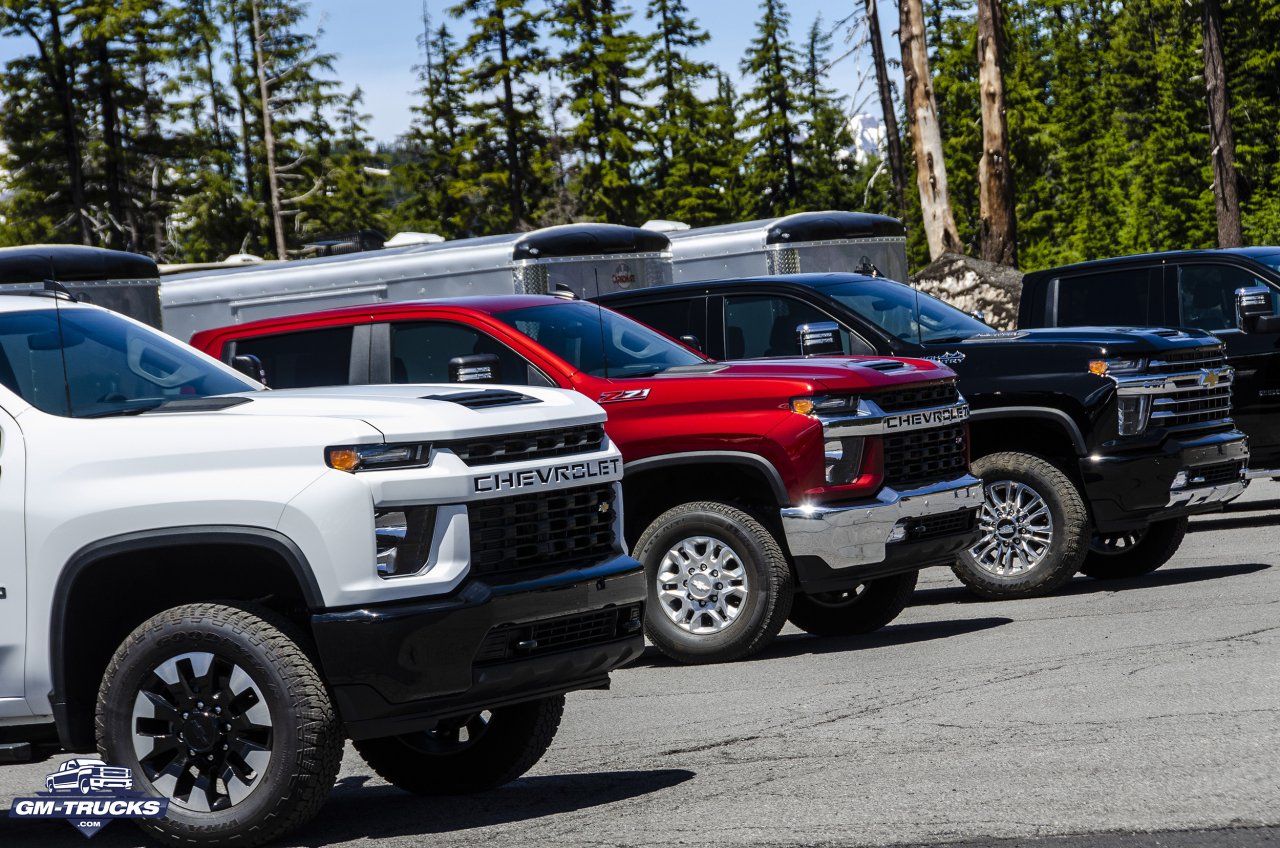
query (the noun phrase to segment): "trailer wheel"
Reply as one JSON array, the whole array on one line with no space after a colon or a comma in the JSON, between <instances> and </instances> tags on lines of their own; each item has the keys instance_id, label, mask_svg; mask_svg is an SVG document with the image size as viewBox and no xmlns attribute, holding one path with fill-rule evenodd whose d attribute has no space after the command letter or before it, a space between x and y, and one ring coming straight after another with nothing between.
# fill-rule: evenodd
<instances>
[{"instance_id":1,"label":"trailer wheel","mask_svg":"<svg viewBox=\"0 0 1280 848\"><path fill-rule=\"evenodd\" d=\"M1141 576L1154 571L1169 561L1181 545L1188 528L1188 517L1156 521L1143 530L1112 534L1095 533L1081 570L1085 574L1096 579L1115 579Z\"/></svg>"},{"instance_id":2,"label":"trailer wheel","mask_svg":"<svg viewBox=\"0 0 1280 848\"><path fill-rule=\"evenodd\" d=\"M117 650L106 670L99 692L96 715L98 747L103 761L132 769L135 788L170 800L164 819L138 821L155 838L172 845L259 845L277 838L310 820L320 810L337 777L343 750L342 729L323 682L291 623L266 611L253 611L214 604L191 604L159 613L136 629Z\"/></svg>"},{"instance_id":3,"label":"trailer wheel","mask_svg":"<svg viewBox=\"0 0 1280 848\"><path fill-rule=\"evenodd\" d=\"M954 574L973 592L992 600L1042 596L1062 587L1080 569L1091 529L1084 501L1074 482L1055 465L1037 456L1015 452L1001 452L984 456L972 462L972 473L983 479L985 499L979 513L979 525L983 535L973 547L961 553L953 567Z\"/></svg>"},{"instance_id":4,"label":"trailer wheel","mask_svg":"<svg viewBox=\"0 0 1280 848\"><path fill-rule=\"evenodd\" d=\"M821 636L845 636L871 633L880 629L895 619L909 604L917 584L918 572L912 572L872 580L846 591L817 593L810 595L795 595L789 620L795 626L811 634Z\"/></svg>"},{"instance_id":5,"label":"trailer wheel","mask_svg":"<svg viewBox=\"0 0 1280 848\"><path fill-rule=\"evenodd\" d=\"M359 741L352 743L370 768L385 780L403 790L422 795L445 795L473 793L501 786L523 775L541 759L554 739L563 713L565 699L562 695L440 721L432 730L392 737Z\"/></svg>"},{"instance_id":6,"label":"trailer wheel","mask_svg":"<svg viewBox=\"0 0 1280 848\"><path fill-rule=\"evenodd\" d=\"M738 507L709 501L684 504L664 512L644 531L635 547L634 555L644 566L649 589L646 616L646 635L665 655L684 663L711 663L738 660L760 651L774 639L784 623L792 605L792 574L776 538L763 524Z\"/></svg>"}]
</instances>

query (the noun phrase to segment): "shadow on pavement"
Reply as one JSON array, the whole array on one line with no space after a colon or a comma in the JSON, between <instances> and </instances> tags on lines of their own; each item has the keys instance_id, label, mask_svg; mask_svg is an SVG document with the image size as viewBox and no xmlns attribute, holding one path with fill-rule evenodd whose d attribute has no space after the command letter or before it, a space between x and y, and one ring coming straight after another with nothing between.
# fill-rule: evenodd
<instances>
[{"instance_id":1,"label":"shadow on pavement","mask_svg":"<svg viewBox=\"0 0 1280 848\"><path fill-rule=\"evenodd\" d=\"M528 821L605 805L676 786L697 776L687 769L657 769L641 771L618 771L525 777L497 790L471 795L444 797L418 797L387 785L366 786L367 776L352 776L339 781L317 819L289 840L289 845L320 846L350 840L375 841L388 838L425 836L454 833L480 827Z\"/></svg>"},{"instance_id":2,"label":"shadow on pavement","mask_svg":"<svg viewBox=\"0 0 1280 848\"><path fill-rule=\"evenodd\" d=\"M779 636L774 643L752 659L773 659L880 648L946 638L980 631L1012 623L1012 619L1001 617L979 618L907 624L889 625L871 634L837 637L822 637L795 633ZM684 665L667 657L651 644L636 662L626 668L655 668L678 667Z\"/></svg>"},{"instance_id":3,"label":"shadow on pavement","mask_svg":"<svg viewBox=\"0 0 1280 848\"><path fill-rule=\"evenodd\" d=\"M1121 591L1185 584L1256 573L1271 568L1270 564L1255 563L1221 565L1162 569L1140 577L1108 580L1099 580L1077 574L1066 586L1049 596L1062 596ZM923 606L953 603L992 603L960 586L925 589L917 589L912 598L911 606Z\"/></svg>"}]
</instances>

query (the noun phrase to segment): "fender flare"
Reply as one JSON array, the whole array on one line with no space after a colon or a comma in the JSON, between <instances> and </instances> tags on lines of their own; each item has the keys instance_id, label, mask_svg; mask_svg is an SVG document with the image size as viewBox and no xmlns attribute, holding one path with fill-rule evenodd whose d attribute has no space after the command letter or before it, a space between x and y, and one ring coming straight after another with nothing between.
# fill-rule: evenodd
<instances>
[{"instance_id":1,"label":"fender flare","mask_svg":"<svg viewBox=\"0 0 1280 848\"><path fill-rule=\"evenodd\" d=\"M971 410L970 417L971 422L1015 418L1037 418L1054 421L1062 426L1066 432L1078 457L1086 456L1089 452L1084 436L1077 423L1068 413L1053 407L1019 406L1008 406L975 410Z\"/></svg>"},{"instance_id":2,"label":"fender flare","mask_svg":"<svg viewBox=\"0 0 1280 848\"><path fill-rule=\"evenodd\" d=\"M624 463L624 486L627 473L657 468L712 463L727 463L747 466L762 473L779 505L789 504L789 495L778 471L768 460L757 454L733 451L691 451L644 458Z\"/></svg>"},{"instance_id":3,"label":"fender flare","mask_svg":"<svg viewBox=\"0 0 1280 848\"><path fill-rule=\"evenodd\" d=\"M67 698L68 687L66 658L67 604L76 582L87 569L104 558L174 546L225 545L230 544L267 550L279 556L288 566L298 584L309 608L323 608L323 599L316 579L304 554L294 542L279 532L264 528L228 525L174 527L127 533L89 543L75 553L62 570L55 585L49 625L50 668L53 687L49 695L61 744L70 751L87 750L95 744L92 738L86 739L73 725Z\"/></svg>"}]
</instances>

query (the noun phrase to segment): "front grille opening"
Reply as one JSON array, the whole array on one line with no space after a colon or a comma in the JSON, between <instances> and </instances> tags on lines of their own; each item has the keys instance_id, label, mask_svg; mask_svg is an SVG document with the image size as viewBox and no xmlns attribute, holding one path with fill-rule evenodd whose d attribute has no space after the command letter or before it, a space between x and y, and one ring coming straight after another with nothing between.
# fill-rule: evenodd
<instances>
[{"instance_id":1,"label":"front grille opening","mask_svg":"<svg viewBox=\"0 0 1280 848\"><path fill-rule=\"evenodd\" d=\"M497 626L491 629L478 650L475 660L477 666L571 650L606 643L631 636L639 632L642 626L642 607L638 603L620 607L613 607L595 611L516 625L509 624Z\"/></svg>"},{"instance_id":2,"label":"front grille opening","mask_svg":"<svg viewBox=\"0 0 1280 848\"><path fill-rule=\"evenodd\" d=\"M594 452L602 448L605 438L603 424L591 424L531 432L498 435L485 438L437 442L435 448L451 450L469 466L479 466L518 461L540 459Z\"/></svg>"},{"instance_id":3,"label":"front grille opening","mask_svg":"<svg viewBox=\"0 0 1280 848\"><path fill-rule=\"evenodd\" d=\"M885 437L884 444L885 484L900 490L953 479L967 472L966 444L967 434L964 425L906 432Z\"/></svg>"},{"instance_id":4,"label":"front grille opening","mask_svg":"<svg viewBox=\"0 0 1280 848\"><path fill-rule=\"evenodd\" d=\"M1242 481L1243 464L1238 461L1230 461L1188 470L1190 478L1187 488L1195 488L1228 485Z\"/></svg>"},{"instance_id":5,"label":"front grille opening","mask_svg":"<svg viewBox=\"0 0 1280 848\"><path fill-rule=\"evenodd\" d=\"M471 502L468 506L471 550L471 573L478 577L493 578L545 567L572 567L604 559L618 552L618 542L614 528L616 515L615 492L611 483Z\"/></svg>"},{"instance_id":6,"label":"front grille opening","mask_svg":"<svg viewBox=\"0 0 1280 848\"><path fill-rule=\"evenodd\" d=\"M864 396L875 403L886 412L900 412L940 406L952 405L959 402L959 394L956 383L952 381L868 395Z\"/></svg>"}]
</instances>

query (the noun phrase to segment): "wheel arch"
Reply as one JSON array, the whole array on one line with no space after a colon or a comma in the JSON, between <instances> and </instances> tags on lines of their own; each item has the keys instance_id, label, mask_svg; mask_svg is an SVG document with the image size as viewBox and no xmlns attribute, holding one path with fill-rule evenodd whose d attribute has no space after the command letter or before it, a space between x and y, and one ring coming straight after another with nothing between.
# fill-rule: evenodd
<instances>
[{"instance_id":1,"label":"wheel arch","mask_svg":"<svg viewBox=\"0 0 1280 848\"><path fill-rule=\"evenodd\" d=\"M1052 407L1019 406L977 410L971 413L972 454L974 458L999 451L1013 450L1041 454L1061 461L1074 460L1087 455L1089 451L1086 439L1077 421L1065 411ZM1070 466L1064 470L1074 476L1077 470Z\"/></svg>"},{"instance_id":2,"label":"wheel arch","mask_svg":"<svg viewBox=\"0 0 1280 848\"><path fill-rule=\"evenodd\" d=\"M60 742L68 751L81 752L94 750L93 718L99 684L111 657L128 634L149 617L172 606L195 601L226 600L259 601L275 607L291 617L305 619L305 611L323 607L321 592L304 554L288 537L270 529L238 526L199 526L169 528L124 534L90 543L75 553L58 577L50 620L51 702ZM182 564L174 565L173 558L182 557Z\"/></svg>"}]
</instances>

